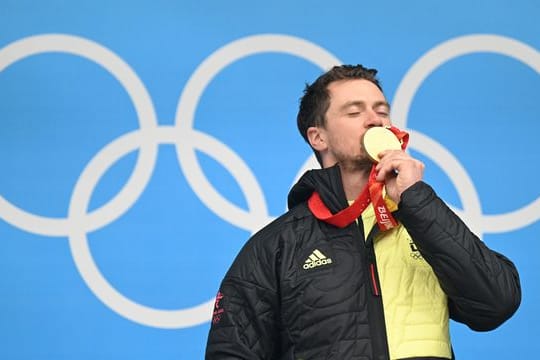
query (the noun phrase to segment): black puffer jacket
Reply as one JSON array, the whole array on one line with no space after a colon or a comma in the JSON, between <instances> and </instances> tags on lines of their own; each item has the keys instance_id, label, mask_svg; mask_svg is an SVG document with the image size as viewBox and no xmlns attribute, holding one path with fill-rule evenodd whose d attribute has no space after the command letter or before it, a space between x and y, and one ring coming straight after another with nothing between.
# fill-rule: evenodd
<instances>
[{"instance_id":1,"label":"black puffer jacket","mask_svg":"<svg viewBox=\"0 0 540 360\"><path fill-rule=\"evenodd\" d=\"M315 189L333 214L347 206L338 166L326 169L308 171L289 194L289 206L291 210L254 235L241 251L223 280L217 299L206 351L206 359L389 359L381 297L373 293L368 267L374 255L370 240L374 236L373 231L365 242L358 241L364 237L362 226L355 223L341 229L314 219L305 202ZM395 217L405 226L423 256L432 267L448 299L451 318L479 331L494 329L511 316L519 306L521 295L518 274L513 264L503 256L487 248L436 195L426 183L419 182L404 192ZM305 261L316 248L333 262L321 266L305 269Z\"/></svg>"}]
</instances>

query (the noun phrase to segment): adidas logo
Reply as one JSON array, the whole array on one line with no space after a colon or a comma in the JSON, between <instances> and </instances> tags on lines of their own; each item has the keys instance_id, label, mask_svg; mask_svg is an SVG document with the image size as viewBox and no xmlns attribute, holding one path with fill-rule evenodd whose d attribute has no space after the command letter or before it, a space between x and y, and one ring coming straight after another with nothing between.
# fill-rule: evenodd
<instances>
[{"instance_id":1,"label":"adidas logo","mask_svg":"<svg viewBox=\"0 0 540 360\"><path fill-rule=\"evenodd\" d=\"M331 258L327 258L322 252L317 249L315 249L309 256L305 261L303 268L306 270L321 266L330 264L332 263L332 259Z\"/></svg>"}]
</instances>

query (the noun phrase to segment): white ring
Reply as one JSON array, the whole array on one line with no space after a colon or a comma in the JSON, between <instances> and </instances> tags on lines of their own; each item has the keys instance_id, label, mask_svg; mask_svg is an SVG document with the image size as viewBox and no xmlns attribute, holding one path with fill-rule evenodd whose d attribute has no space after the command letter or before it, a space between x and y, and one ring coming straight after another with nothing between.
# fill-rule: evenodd
<instances>
[{"instance_id":1,"label":"white ring","mask_svg":"<svg viewBox=\"0 0 540 360\"><path fill-rule=\"evenodd\" d=\"M427 52L411 67L399 85L392 103L392 111L396 126L406 129L408 115L413 98L421 85L432 72L447 61L463 55L479 52L492 52L508 56L517 59L540 73L540 53L535 49L516 40L506 37L494 35L468 35L446 41ZM486 232L496 232L511 231L531 224L540 219L540 197L518 210L504 214L494 215L483 215L476 190L468 176L462 179L454 178L454 185L460 194L464 209L463 215L470 219L474 219L476 229L481 229ZM460 192L459 182L467 183L465 192ZM443 151L435 155L431 153L433 159L444 156ZM416 147L416 139L410 144L411 148ZM446 164L438 163L441 167ZM458 170L455 166L452 170Z\"/></svg>"},{"instance_id":2,"label":"white ring","mask_svg":"<svg viewBox=\"0 0 540 360\"><path fill-rule=\"evenodd\" d=\"M201 96L207 86L218 73L230 64L242 58L259 53L274 52L290 54L310 61L324 69L340 63L337 58L321 47L300 38L283 35L268 34L248 37L230 43L216 51L203 61L188 81L180 98L177 109L176 124L180 133L189 135L194 129L194 122L195 110ZM242 165L243 169L228 169L241 187L247 199L249 211L240 208L223 197L210 183L203 172L199 164L193 148L189 142L177 142L177 155L182 169L189 183L203 203L217 215L240 228L253 232L259 229L269 218L263 193L251 171L247 165ZM214 146L219 142L214 139Z\"/></svg>"},{"instance_id":3,"label":"white ring","mask_svg":"<svg viewBox=\"0 0 540 360\"><path fill-rule=\"evenodd\" d=\"M207 321L212 307L212 302L207 302L190 308L178 310L160 310L139 304L124 296L113 287L101 273L91 254L85 229L86 214L93 190L96 186L99 180L116 161L126 155L142 147L146 143L154 144L159 143L173 143L177 140L172 127L163 127L152 130L139 130L128 133L113 141L95 156L82 173L75 187L69 209L69 217L73 226L70 232L69 242L74 260L82 277L91 290L104 304L123 317L144 325L162 328L178 328L194 326Z\"/></svg>"},{"instance_id":4,"label":"white ring","mask_svg":"<svg viewBox=\"0 0 540 360\"><path fill-rule=\"evenodd\" d=\"M132 100L142 129L154 128L157 123L154 109L148 92L133 70L118 56L104 47L94 42L78 37L66 35L49 34L29 37L12 43L0 50L0 72L11 64L26 57L42 53L55 52L61 52L80 56L101 66L117 79L127 92ZM84 222L85 230L94 230L115 219L128 209L145 186L144 179L148 179L154 165L157 149L154 144L145 144L141 149L133 172L123 189L112 199L106 204L92 212ZM14 226L32 233L48 236L68 236L71 225L69 219L46 217L29 213L15 206L0 196L0 216Z\"/></svg>"},{"instance_id":5,"label":"white ring","mask_svg":"<svg viewBox=\"0 0 540 360\"><path fill-rule=\"evenodd\" d=\"M116 139L99 152L90 162L81 175L75 187L70 205L69 212L70 223L73 227L70 234L70 246L74 260L83 279L95 295L106 305L111 309L122 316L135 322L148 326L169 329L191 327L210 321L214 298L196 306L175 310L161 310L140 304L128 298L116 290L107 280L100 271L91 254L85 229L86 215L92 194L99 180L117 160L141 147L143 143L162 144L176 144L180 141L188 143L196 149L204 152L216 160L233 167L232 173L242 170L243 162L233 154L230 149L206 135L195 130L191 132L190 136L184 136L179 140L178 133L175 127L161 126L153 130L137 130L124 135Z\"/></svg>"},{"instance_id":6,"label":"white ring","mask_svg":"<svg viewBox=\"0 0 540 360\"><path fill-rule=\"evenodd\" d=\"M459 198L464 207L468 211L463 211L453 208L453 209L467 224L476 235L480 237L483 229L481 225L482 213L479 197L473 182L465 169L452 153L442 145L426 135L414 130L408 129L411 139L414 139L414 149L422 153L436 163L447 175L458 191Z\"/></svg>"}]
</instances>

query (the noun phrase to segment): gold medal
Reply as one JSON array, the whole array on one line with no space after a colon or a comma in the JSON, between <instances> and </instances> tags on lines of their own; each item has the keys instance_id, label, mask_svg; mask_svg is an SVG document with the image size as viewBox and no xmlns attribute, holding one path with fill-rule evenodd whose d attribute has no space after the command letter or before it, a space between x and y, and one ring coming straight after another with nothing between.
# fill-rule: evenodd
<instances>
[{"instance_id":1,"label":"gold medal","mask_svg":"<svg viewBox=\"0 0 540 360\"><path fill-rule=\"evenodd\" d=\"M378 154L386 150L402 150L401 142L396 136L389 128L385 127L372 127L365 132L362 138L362 145L366 153L370 159L376 163L380 161Z\"/></svg>"}]
</instances>

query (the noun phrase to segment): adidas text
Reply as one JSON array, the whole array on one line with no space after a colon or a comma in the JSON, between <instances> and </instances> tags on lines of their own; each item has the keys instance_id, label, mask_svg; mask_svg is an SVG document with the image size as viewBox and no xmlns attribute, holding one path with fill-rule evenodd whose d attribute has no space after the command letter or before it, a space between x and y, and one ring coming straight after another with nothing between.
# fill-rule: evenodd
<instances>
[{"instance_id":1,"label":"adidas text","mask_svg":"<svg viewBox=\"0 0 540 360\"><path fill-rule=\"evenodd\" d=\"M310 269L321 266L330 264L332 263L332 259L331 258L327 258L322 252L317 249L315 249L305 262L303 265L303 269L307 270Z\"/></svg>"},{"instance_id":2,"label":"adidas text","mask_svg":"<svg viewBox=\"0 0 540 360\"><path fill-rule=\"evenodd\" d=\"M312 262L304 264L303 267L305 270L309 269L324 265L331 264L333 260L329 259L324 259L322 260L312 261Z\"/></svg>"}]
</instances>

